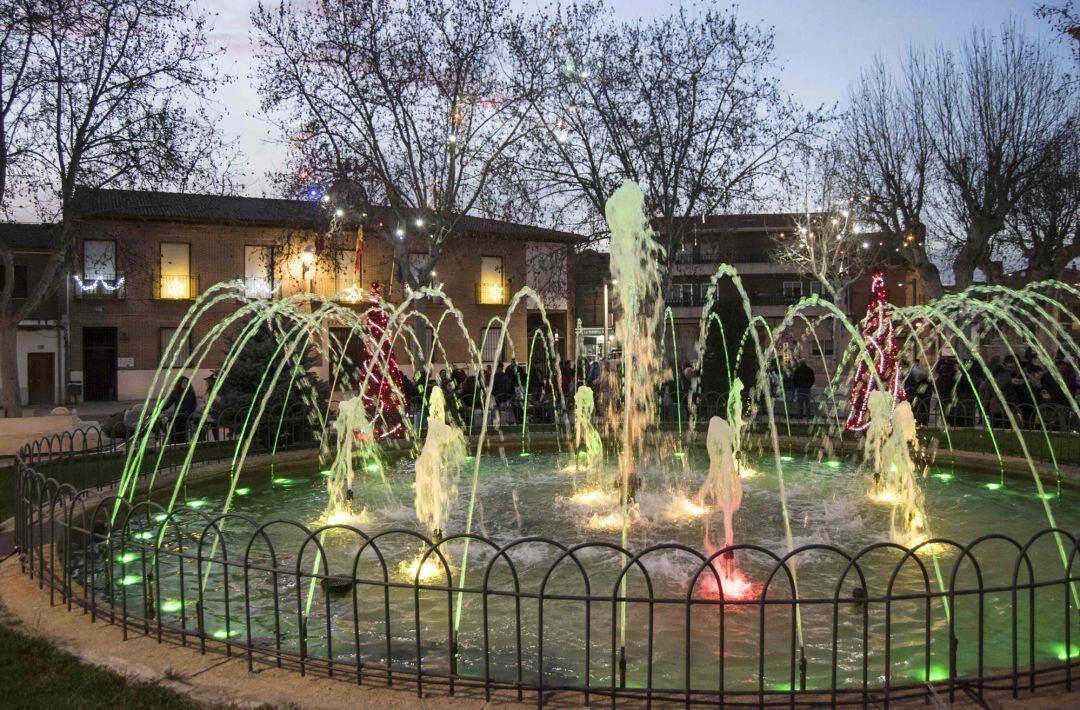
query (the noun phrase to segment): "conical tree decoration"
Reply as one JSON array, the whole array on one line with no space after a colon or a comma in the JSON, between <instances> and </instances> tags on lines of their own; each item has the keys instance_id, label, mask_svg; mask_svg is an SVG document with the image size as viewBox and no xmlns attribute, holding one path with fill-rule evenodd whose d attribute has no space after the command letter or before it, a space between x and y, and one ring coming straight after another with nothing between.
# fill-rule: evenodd
<instances>
[{"instance_id":1,"label":"conical tree decoration","mask_svg":"<svg viewBox=\"0 0 1080 710\"><path fill-rule=\"evenodd\" d=\"M868 409L868 394L880 387L886 387L892 396L892 404L894 408L898 402L906 397L903 386L903 376L899 369L898 347L891 315L892 306L887 299L884 274L878 269L872 276L871 295L864 321L863 340L867 357L859 356L852 387L850 405L846 425L847 429L853 431L864 431L869 424Z\"/></svg>"}]
</instances>

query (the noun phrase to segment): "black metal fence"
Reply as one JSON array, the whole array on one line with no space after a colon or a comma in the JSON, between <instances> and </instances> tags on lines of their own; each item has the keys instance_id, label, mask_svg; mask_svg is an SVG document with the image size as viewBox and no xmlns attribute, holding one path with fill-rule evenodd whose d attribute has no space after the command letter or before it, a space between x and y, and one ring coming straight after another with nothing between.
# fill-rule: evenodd
<instances>
[{"instance_id":1,"label":"black metal fence","mask_svg":"<svg viewBox=\"0 0 1080 710\"><path fill-rule=\"evenodd\" d=\"M755 545L738 545L707 554L680 544L660 544L635 552L606 541L569 545L538 536L501 543L481 535L451 536L436 542L408 529L369 534L348 524L312 528L287 520L266 522L183 507L168 512L155 502L132 504L41 472L44 463L77 467L95 457L46 456L37 444L23 449L17 460L16 540L24 570L49 591L50 600L139 634L244 655L246 660L354 680L408 686L420 695L435 686L453 693L466 686L546 703L558 694L577 693L586 703L597 699L744 705L868 705L935 696L980 698L993 689L1018 695L1049 687L1071 688L1080 662L1080 619L1076 613L1078 537L1066 530L1042 530L1024 543L991 533L963 545L943 539L912 549L885 542L852 553L831 545L805 545L784 556ZM753 585L733 587L728 565L744 571ZM466 544L471 567L459 570Z\"/></svg>"}]
</instances>

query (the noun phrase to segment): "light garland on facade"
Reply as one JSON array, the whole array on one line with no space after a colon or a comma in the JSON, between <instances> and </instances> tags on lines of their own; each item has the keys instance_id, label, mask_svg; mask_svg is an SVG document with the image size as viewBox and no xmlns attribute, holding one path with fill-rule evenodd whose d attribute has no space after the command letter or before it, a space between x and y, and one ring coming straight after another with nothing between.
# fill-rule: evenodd
<instances>
[{"instance_id":1,"label":"light garland on facade","mask_svg":"<svg viewBox=\"0 0 1080 710\"><path fill-rule=\"evenodd\" d=\"M88 283L83 281L78 275L73 275L73 281L77 287L84 293L96 291L103 291L107 293L113 293L123 288L125 283L125 277L120 277L111 283L107 279L97 278Z\"/></svg>"}]
</instances>

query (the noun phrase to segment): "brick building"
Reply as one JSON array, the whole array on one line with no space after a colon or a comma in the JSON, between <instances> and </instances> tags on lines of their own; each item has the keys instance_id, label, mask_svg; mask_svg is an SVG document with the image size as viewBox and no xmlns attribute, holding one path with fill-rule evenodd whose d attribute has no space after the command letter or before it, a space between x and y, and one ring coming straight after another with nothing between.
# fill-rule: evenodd
<instances>
[{"instance_id":1,"label":"brick building","mask_svg":"<svg viewBox=\"0 0 1080 710\"><path fill-rule=\"evenodd\" d=\"M354 270L356 238L360 220L338 220L333 229L338 238L326 238L327 212L318 202L120 190L84 190L77 196L73 225L76 259L66 288L58 293L56 307L69 313L70 327L56 329L57 361L55 401L60 401L62 380L81 384L83 400L139 399L145 395L169 341L196 297L217 282L242 279L249 298L276 298L306 291L327 299L347 289L353 294L339 297L348 307L359 308L358 295L373 282L381 282L388 300L399 303L403 295L399 268L388 245L369 228L360 257L360 270ZM432 276L461 312L469 336L479 346L492 317L505 315L513 294L524 285L541 294L562 356L572 336L573 311L569 298L569 257L577 235L500 221L466 217L459 223L458 234L447 246ZM482 356L485 361L524 355L529 333L542 325L540 309L532 299L523 299L506 328L510 344L502 353L495 353L498 329L490 328ZM466 338L447 323L440 335L450 365L471 361ZM219 304L197 323L193 336L197 341L235 308L235 304ZM432 302L422 306L432 321L437 323L443 307ZM193 382L201 395L209 368L194 373ZM427 248L422 241L405 236L411 252ZM320 374L326 377L330 363L319 361ZM408 373L410 362L403 351L399 360ZM212 369L221 359L212 354L207 361Z\"/></svg>"},{"instance_id":2,"label":"brick building","mask_svg":"<svg viewBox=\"0 0 1080 710\"><path fill-rule=\"evenodd\" d=\"M55 293L19 323L15 345L22 402L31 405L49 405L62 400L66 365L66 314L63 289ZM12 304L16 309L23 303L32 285L39 280L59 232L53 225L39 224L0 224L0 240L13 251L14 277L11 292ZM6 270L0 267L0 294L3 290Z\"/></svg>"},{"instance_id":3,"label":"brick building","mask_svg":"<svg viewBox=\"0 0 1080 710\"><path fill-rule=\"evenodd\" d=\"M665 297L675 323L677 349L681 360L694 357L709 284L719 265L725 263L735 267L753 313L775 328L791 306L812 292L827 297L821 283L792 265L777 262L774 255L776 240L794 234L800 214L743 214L739 215L716 215L694 218L682 250L672 260L669 290ZM575 265L576 308L586 333L603 333L605 284L610 285L607 254L587 252ZM924 302L915 272L890 254L885 245L876 245L885 267L889 299L900 306ZM848 288L839 307L855 322L862 317L870 295L868 274ZM832 354L837 333L831 328L820 328L818 335L821 350L828 356ZM729 279L721 282L720 296L737 296L737 290ZM804 312L811 319L826 314L825 306L808 307ZM610 325L619 305L611 302L609 289L607 311Z\"/></svg>"}]
</instances>

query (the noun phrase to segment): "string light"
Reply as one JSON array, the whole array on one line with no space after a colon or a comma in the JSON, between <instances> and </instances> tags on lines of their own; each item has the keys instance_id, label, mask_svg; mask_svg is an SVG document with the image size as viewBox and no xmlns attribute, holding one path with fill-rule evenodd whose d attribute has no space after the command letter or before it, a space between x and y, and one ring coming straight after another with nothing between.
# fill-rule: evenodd
<instances>
[{"instance_id":1,"label":"string light","mask_svg":"<svg viewBox=\"0 0 1080 710\"><path fill-rule=\"evenodd\" d=\"M849 431L864 431L870 423L867 414L869 393L879 387L879 382L888 388L893 400L893 407L906 396L902 382L902 374L898 365L899 349L895 339L895 332L890 312L892 307L887 298L884 274L880 269L872 275L871 298L867 308L863 337L872 367L868 367L866 358L859 359L852 387L850 404L846 427Z\"/></svg>"},{"instance_id":2,"label":"string light","mask_svg":"<svg viewBox=\"0 0 1080 710\"><path fill-rule=\"evenodd\" d=\"M370 308L367 319L365 344L360 365L360 381L367 381L366 389L360 395L369 420L373 423L376 439L401 438L405 432L405 426L401 415L404 405L400 394L404 384L392 347L392 338L384 336L389 317L381 305L382 287L377 281L371 287ZM373 355L366 343L381 343L381 350ZM369 372L374 364L385 363L380 371ZM377 363L373 362L373 357L377 358Z\"/></svg>"},{"instance_id":3,"label":"string light","mask_svg":"<svg viewBox=\"0 0 1080 710\"><path fill-rule=\"evenodd\" d=\"M84 282L78 275L73 275L73 281L80 290L85 293L95 291L103 291L107 293L113 293L123 288L125 282L125 278L121 277L110 284L108 280L97 278L88 283Z\"/></svg>"}]
</instances>

